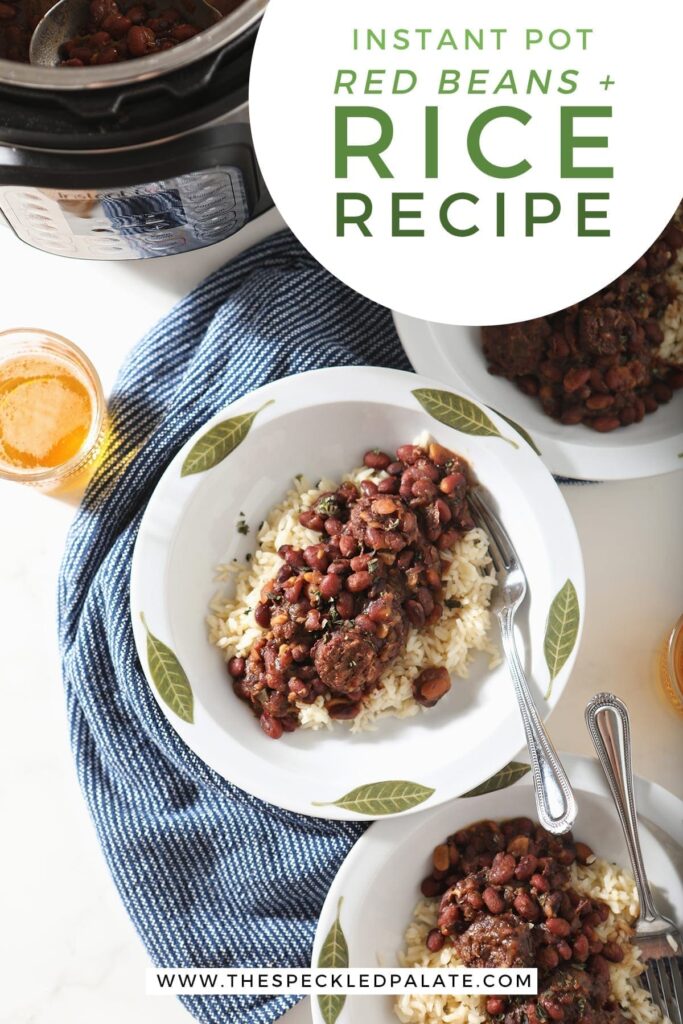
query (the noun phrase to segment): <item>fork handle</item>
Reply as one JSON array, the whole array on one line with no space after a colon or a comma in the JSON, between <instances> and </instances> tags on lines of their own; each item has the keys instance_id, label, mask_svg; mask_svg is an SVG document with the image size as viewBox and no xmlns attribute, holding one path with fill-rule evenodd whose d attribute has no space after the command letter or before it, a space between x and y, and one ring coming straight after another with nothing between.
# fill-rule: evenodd
<instances>
[{"instance_id":1,"label":"fork handle","mask_svg":"<svg viewBox=\"0 0 683 1024\"><path fill-rule=\"evenodd\" d=\"M627 708L619 698L610 693L599 693L590 700L586 708L585 717L587 726L610 788L624 834L638 892L641 910L640 919L647 921L657 918L657 914L644 866L638 831L631 752L630 720Z\"/></svg>"},{"instance_id":2,"label":"fork handle","mask_svg":"<svg viewBox=\"0 0 683 1024\"><path fill-rule=\"evenodd\" d=\"M577 816L577 807L569 780L539 715L519 658L513 631L513 616L512 609L500 612L501 635L503 648L511 675L519 705L530 756L539 821L546 830L554 834L563 834L571 829Z\"/></svg>"}]
</instances>

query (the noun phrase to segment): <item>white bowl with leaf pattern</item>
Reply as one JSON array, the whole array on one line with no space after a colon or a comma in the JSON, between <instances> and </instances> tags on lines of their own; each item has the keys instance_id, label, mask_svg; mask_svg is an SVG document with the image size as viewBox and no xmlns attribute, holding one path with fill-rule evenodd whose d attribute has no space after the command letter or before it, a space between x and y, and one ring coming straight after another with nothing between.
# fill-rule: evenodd
<instances>
[{"instance_id":1,"label":"white bowl with leaf pattern","mask_svg":"<svg viewBox=\"0 0 683 1024\"><path fill-rule=\"evenodd\" d=\"M452 802L407 821L376 822L356 843L336 875L320 915L311 962L317 966L366 968L398 966L405 932L420 897L420 882L430 873L432 850L454 832L482 819L501 820L522 815L537 818L529 768L509 789L510 777L491 779L481 795ZM683 802L662 787L637 777L635 787L644 860L661 912L683 925ZM575 837L591 845L596 855L631 870L620 823L602 770L596 760L569 754L562 757L577 798L579 813L574 831ZM385 995L323 996L311 1000L314 1024L397 1024L392 998Z\"/></svg>"},{"instance_id":2,"label":"white bowl with leaf pattern","mask_svg":"<svg viewBox=\"0 0 683 1024\"><path fill-rule=\"evenodd\" d=\"M517 617L520 650L543 716L547 718L567 683L576 655L584 617L584 573L578 538L561 492L535 452L509 423L465 396L448 392L429 379L390 369L355 367L314 371L283 379L244 396L206 423L169 464L146 508L137 539L131 576L131 607L133 627L141 664L163 713L191 749L222 776L256 796L284 808L319 817L363 820L388 814L405 814L442 803L474 788L510 761L525 741L511 682L504 664L490 671L486 656L477 656L467 680L456 679L450 693L433 709L407 719L385 718L374 732L351 734L343 722L327 733L298 729L275 742L264 735L247 706L235 698L221 654L208 643L205 617L216 588L214 566L248 555L259 523L287 491L295 475L338 477L360 463L368 447L394 449L425 431L469 460L480 482L490 490L521 557L529 580L529 596ZM252 527L247 537L237 528L238 521Z\"/></svg>"},{"instance_id":3,"label":"white bowl with leaf pattern","mask_svg":"<svg viewBox=\"0 0 683 1024\"><path fill-rule=\"evenodd\" d=\"M480 339L480 328L432 323L394 313L395 324L405 351L416 371L440 380L443 386L468 393L522 425L551 471L562 476L591 481L642 478L683 469L683 389L675 392L672 400L636 424L607 433L600 433L580 424L571 426L562 424L546 415L537 399L524 395L509 379L489 374Z\"/></svg>"}]
</instances>

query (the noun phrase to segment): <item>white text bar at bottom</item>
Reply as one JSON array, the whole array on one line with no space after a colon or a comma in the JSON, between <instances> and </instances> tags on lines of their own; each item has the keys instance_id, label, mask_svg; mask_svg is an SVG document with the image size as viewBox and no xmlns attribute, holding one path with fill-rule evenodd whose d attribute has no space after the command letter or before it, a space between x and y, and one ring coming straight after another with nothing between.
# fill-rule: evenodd
<instances>
[{"instance_id":1,"label":"white text bar at bottom","mask_svg":"<svg viewBox=\"0 0 683 1024\"><path fill-rule=\"evenodd\" d=\"M433 994L535 995L537 991L537 969L471 968L369 968L288 969L272 968L242 969L199 969L149 968L147 972L146 989L148 995L220 996L241 995L304 995L308 994L371 995L384 994L399 995L419 992Z\"/></svg>"}]
</instances>

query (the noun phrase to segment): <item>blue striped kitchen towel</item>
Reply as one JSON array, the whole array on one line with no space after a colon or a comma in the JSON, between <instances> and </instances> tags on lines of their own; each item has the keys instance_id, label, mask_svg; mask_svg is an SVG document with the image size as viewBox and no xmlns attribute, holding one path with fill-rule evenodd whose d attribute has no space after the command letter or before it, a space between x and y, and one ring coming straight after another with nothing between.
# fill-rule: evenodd
<instances>
[{"instance_id":1,"label":"blue striped kitchen towel","mask_svg":"<svg viewBox=\"0 0 683 1024\"><path fill-rule=\"evenodd\" d=\"M157 707L136 656L129 613L129 578L133 546L144 507L165 467L190 435L226 404L273 379L317 367L362 364L410 368L387 311L351 291L322 269L287 232L258 246L202 283L139 343L122 368L111 399L112 440L103 463L89 489L69 535L59 583L59 625L71 740L81 784L103 849L120 895L155 965L171 967L254 966L308 966L315 926L327 891L341 862L365 826L306 818L264 804L217 776L184 745ZM184 1001L192 1014L210 1024L270 1024L297 1000L293 997L194 997Z\"/></svg>"}]
</instances>

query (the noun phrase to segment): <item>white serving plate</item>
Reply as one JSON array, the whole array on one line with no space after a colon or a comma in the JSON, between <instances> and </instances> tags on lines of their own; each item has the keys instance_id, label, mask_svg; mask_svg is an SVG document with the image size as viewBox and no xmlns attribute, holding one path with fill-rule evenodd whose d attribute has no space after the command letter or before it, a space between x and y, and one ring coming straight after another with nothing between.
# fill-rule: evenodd
<instances>
[{"instance_id":1,"label":"white serving plate","mask_svg":"<svg viewBox=\"0 0 683 1024\"><path fill-rule=\"evenodd\" d=\"M340 908L340 922L348 944L350 967L397 966L404 933L420 897L419 884L430 871L433 848L458 829L483 818L502 819L525 815L536 818L532 786L528 775L512 787L480 797L458 800L407 820L376 822L367 830L348 855L330 888L318 923L312 963L317 964L322 946ZM643 854L658 906L680 924L683 911L683 802L656 784L636 778L636 792ZM597 855L631 870L624 839L602 770L595 760L566 754L562 757L575 790L580 809L574 835L591 846ZM390 997L384 996L348 997L335 1024L397 1024ZM314 1024L324 1024L317 1000L311 999Z\"/></svg>"},{"instance_id":2,"label":"white serving plate","mask_svg":"<svg viewBox=\"0 0 683 1024\"><path fill-rule=\"evenodd\" d=\"M275 742L264 735L248 707L234 696L222 655L208 644L205 616L215 590L214 566L244 556L254 547L257 525L286 492L294 475L337 477L360 463L365 450L376 445L390 449L426 431L470 460L481 482L493 493L527 571L531 594L518 616L521 651L544 718L556 704L568 680L577 653L580 631L571 655L555 679L549 701L543 698L550 679L543 648L546 622L553 599L569 578L575 586L582 619L585 606L583 565L577 536L562 494L539 458L505 421L491 417L502 436L473 436L442 425L423 409L411 392L435 383L402 371L358 367L315 371L280 380L240 399L204 425L171 462L150 500L139 530L132 566L131 613L139 657L163 713L191 749L222 776L255 796L284 808L319 817L367 820L369 815L333 804L357 786L401 779L435 791L429 798L404 808L404 813L441 803L474 788L511 760L525 741L511 682L503 665L490 672L486 656L478 656L467 681L456 680L450 693L432 710L408 719L385 719L376 732L352 735L342 723L330 732L296 731ZM193 721L185 721L162 700L151 676L143 614L151 632L174 653L193 691ZM248 434L226 459L204 472L182 477L182 465L198 438L218 422L260 409ZM252 530L246 538L235 529L242 513Z\"/></svg>"},{"instance_id":3,"label":"white serving plate","mask_svg":"<svg viewBox=\"0 0 683 1024\"><path fill-rule=\"evenodd\" d=\"M646 415L641 423L602 434L581 425L565 426L545 415L537 399L526 396L508 379L489 374L480 341L480 328L431 323L394 313L395 322L403 346L415 370L442 382L445 386L474 395L479 401L511 418L531 435L549 469L558 475L584 480L612 480L647 477L683 468L683 390L676 391L671 402L660 407L654 414Z\"/></svg>"}]
</instances>

